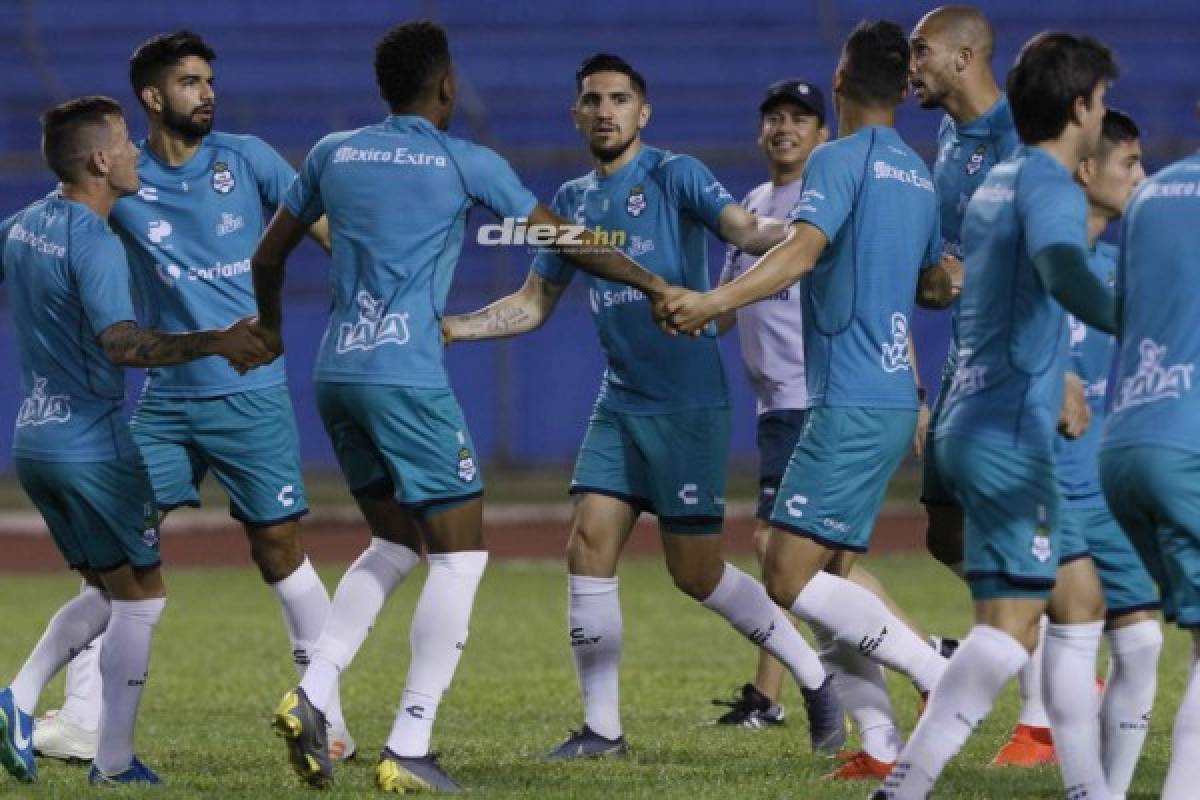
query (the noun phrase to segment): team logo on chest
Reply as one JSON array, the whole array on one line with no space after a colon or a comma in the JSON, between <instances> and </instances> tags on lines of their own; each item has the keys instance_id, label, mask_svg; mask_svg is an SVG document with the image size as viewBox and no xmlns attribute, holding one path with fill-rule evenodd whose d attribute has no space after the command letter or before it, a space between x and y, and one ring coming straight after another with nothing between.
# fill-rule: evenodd
<instances>
[{"instance_id":1,"label":"team logo on chest","mask_svg":"<svg viewBox=\"0 0 1200 800\"><path fill-rule=\"evenodd\" d=\"M626 209L629 216L638 217L647 209L647 200L642 184L636 184L631 189L627 200Z\"/></svg>"},{"instance_id":2,"label":"team logo on chest","mask_svg":"<svg viewBox=\"0 0 1200 800\"><path fill-rule=\"evenodd\" d=\"M965 168L967 175L972 176L979 172L984 163L986 152L986 146L981 144L974 151L968 160Z\"/></svg>"},{"instance_id":3,"label":"team logo on chest","mask_svg":"<svg viewBox=\"0 0 1200 800\"><path fill-rule=\"evenodd\" d=\"M226 162L219 161L214 164L211 184L213 189L220 194L227 194L235 188L236 182L234 176Z\"/></svg>"}]
</instances>

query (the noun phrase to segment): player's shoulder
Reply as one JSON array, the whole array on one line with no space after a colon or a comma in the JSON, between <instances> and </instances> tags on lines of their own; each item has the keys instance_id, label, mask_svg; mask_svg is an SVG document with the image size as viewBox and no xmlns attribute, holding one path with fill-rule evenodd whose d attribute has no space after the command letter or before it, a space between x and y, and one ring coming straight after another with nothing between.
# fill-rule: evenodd
<instances>
[{"instance_id":1,"label":"player's shoulder","mask_svg":"<svg viewBox=\"0 0 1200 800\"><path fill-rule=\"evenodd\" d=\"M219 154L225 153L234 154L252 159L265 154L279 155L277 151L263 139L253 134L237 134L213 131L205 138L204 145Z\"/></svg>"},{"instance_id":2,"label":"player's shoulder","mask_svg":"<svg viewBox=\"0 0 1200 800\"><path fill-rule=\"evenodd\" d=\"M317 141L310 150L309 159L323 159L340 147L345 146L354 138L371 132L375 126L365 126L360 128L336 131L327 134Z\"/></svg>"}]
</instances>

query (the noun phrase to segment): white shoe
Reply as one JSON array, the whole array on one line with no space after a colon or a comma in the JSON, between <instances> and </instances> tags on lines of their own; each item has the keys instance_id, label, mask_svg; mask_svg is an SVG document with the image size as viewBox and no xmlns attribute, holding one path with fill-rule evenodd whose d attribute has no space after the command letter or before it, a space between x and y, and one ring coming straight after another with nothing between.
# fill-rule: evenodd
<instances>
[{"instance_id":1,"label":"white shoe","mask_svg":"<svg viewBox=\"0 0 1200 800\"><path fill-rule=\"evenodd\" d=\"M35 721L32 740L34 752L40 756L70 761L92 761L95 757L98 744L98 731L84 729L56 711L50 711Z\"/></svg>"},{"instance_id":2,"label":"white shoe","mask_svg":"<svg viewBox=\"0 0 1200 800\"><path fill-rule=\"evenodd\" d=\"M330 760L334 763L349 761L355 757L357 751L355 742L347 730L343 729L339 731L331 731L329 735L329 752Z\"/></svg>"}]
</instances>

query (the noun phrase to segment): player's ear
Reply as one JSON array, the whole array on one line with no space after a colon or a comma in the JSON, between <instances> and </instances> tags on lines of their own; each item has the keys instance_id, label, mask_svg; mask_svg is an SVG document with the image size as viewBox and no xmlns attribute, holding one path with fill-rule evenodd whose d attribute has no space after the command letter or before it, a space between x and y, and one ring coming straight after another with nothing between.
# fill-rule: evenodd
<instances>
[{"instance_id":1,"label":"player's ear","mask_svg":"<svg viewBox=\"0 0 1200 800\"><path fill-rule=\"evenodd\" d=\"M144 86L139 94L139 98L146 109L155 113L161 113L164 106L162 93L158 87L152 86Z\"/></svg>"},{"instance_id":2,"label":"player's ear","mask_svg":"<svg viewBox=\"0 0 1200 800\"><path fill-rule=\"evenodd\" d=\"M963 72L969 67L974 58L974 54L970 47L959 47L955 57L955 67L958 72Z\"/></svg>"},{"instance_id":3,"label":"player's ear","mask_svg":"<svg viewBox=\"0 0 1200 800\"><path fill-rule=\"evenodd\" d=\"M451 66L443 75L438 84L438 99L443 104L452 104L456 96L456 81L453 68Z\"/></svg>"},{"instance_id":4,"label":"player's ear","mask_svg":"<svg viewBox=\"0 0 1200 800\"><path fill-rule=\"evenodd\" d=\"M830 132L826 124L822 124L818 131L818 142L822 144L828 141Z\"/></svg>"},{"instance_id":5,"label":"player's ear","mask_svg":"<svg viewBox=\"0 0 1200 800\"><path fill-rule=\"evenodd\" d=\"M1095 176L1097 164L1094 157L1089 157L1081 160L1076 172L1076 179L1083 187L1087 188Z\"/></svg>"},{"instance_id":6,"label":"player's ear","mask_svg":"<svg viewBox=\"0 0 1200 800\"><path fill-rule=\"evenodd\" d=\"M652 106L643 100L638 117L638 126L639 130L644 129L648 123L652 112Z\"/></svg>"}]
</instances>

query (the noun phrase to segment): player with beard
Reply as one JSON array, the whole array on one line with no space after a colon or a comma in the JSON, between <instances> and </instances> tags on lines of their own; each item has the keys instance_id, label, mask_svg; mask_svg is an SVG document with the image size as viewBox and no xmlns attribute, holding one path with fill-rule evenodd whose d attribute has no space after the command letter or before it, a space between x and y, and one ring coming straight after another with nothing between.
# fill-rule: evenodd
<instances>
[{"instance_id":1,"label":"player with beard","mask_svg":"<svg viewBox=\"0 0 1200 800\"><path fill-rule=\"evenodd\" d=\"M837 752L845 738L842 714L831 683L817 657L758 582L722 559L720 545L729 426L728 391L715 337L667 337L652 323L645 298L595 278L588 282L594 317L608 365L576 464L570 491L577 498L568 546L568 634L584 707L584 724L548 756L555 760L626 753L618 697L623 625L615 573L620 555L641 511L657 514L666 563L675 585L783 662L800 684L808 707L812 745L818 751ZM706 167L696 159L643 145L640 134L651 116L645 79L621 57L599 53L584 60L576 74L576 96L571 115L592 156L593 171L561 186L552 203L556 212L581 224L625 234L626 248L669 284L708 288L705 238L710 231L740 250L760 255L783 238L780 222L757 218L738 205ZM552 312L575 271L557 252L543 250L537 257L522 289L477 312L446 318L443 330L448 341L483 339L535 330ZM515 318L521 322L498 332L495 321Z\"/></svg>"},{"instance_id":2,"label":"player with beard","mask_svg":"<svg viewBox=\"0 0 1200 800\"><path fill-rule=\"evenodd\" d=\"M130 61L130 81L150 125L137 162L141 190L115 203L110 222L124 244L146 323L170 332L218 329L257 312L249 262L267 221L296 174L277 152L257 137L212 132L216 101L212 65L216 53L196 33L182 31L154 36L137 48ZM150 370L130 428L148 469L159 510L199 505L198 485L210 470L230 497L230 514L244 526L255 565L281 604L295 668L302 674L331 607L328 593L304 553L298 519L308 511L300 462L299 441L282 361L244 375L216 357ZM66 681L68 701L62 711L37 723L34 747L47 756L87 759L94 750L101 689L94 645L73 661ZM336 700L331 708L331 754L334 759L353 755L354 749ZM312 229L319 242L328 242L323 220Z\"/></svg>"}]
</instances>

